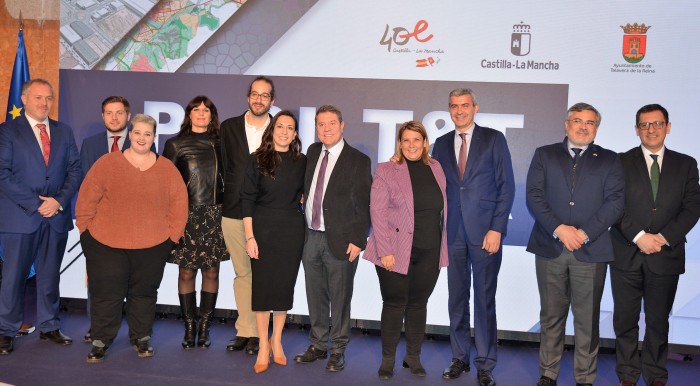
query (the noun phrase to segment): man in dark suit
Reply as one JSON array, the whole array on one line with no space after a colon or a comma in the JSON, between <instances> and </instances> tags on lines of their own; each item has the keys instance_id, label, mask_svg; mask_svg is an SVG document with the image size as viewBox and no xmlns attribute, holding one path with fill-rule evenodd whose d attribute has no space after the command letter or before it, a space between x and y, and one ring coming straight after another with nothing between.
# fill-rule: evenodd
<instances>
[{"instance_id":1,"label":"man in dark suit","mask_svg":"<svg viewBox=\"0 0 700 386\"><path fill-rule=\"evenodd\" d=\"M255 315L252 309L252 275L250 259L245 250L246 241L243 224L240 194L244 176L244 172L250 156L259 146L262 140L262 135L269 123L271 118L269 111L275 101L274 85L271 79L260 75L251 82L248 92L248 111L237 117L226 119L221 126L222 157L225 170L224 179L224 190L222 216L222 228L226 245L230 254L235 274L233 286L238 316L235 326L238 334L227 345L227 351L239 351L245 349L246 353L253 355L257 353L259 344Z\"/></svg>"},{"instance_id":2,"label":"man in dark suit","mask_svg":"<svg viewBox=\"0 0 700 386\"><path fill-rule=\"evenodd\" d=\"M447 235L449 256L448 275L450 334L453 358L449 367L444 370L442 378L453 379L470 370L469 362L471 342L470 313L470 298L471 276L474 275L475 323L474 329L476 353L474 362L478 370L477 375L480 386L494 386L495 382L492 372L496 364L497 333L495 299L497 280L502 258L502 240L506 232L515 192L514 178L510 154L505 137L501 132L474 124L474 118L479 109L474 91L470 89L455 89L449 95L449 112L456 129L436 139L432 155L443 167L447 181Z\"/></svg>"},{"instance_id":3,"label":"man in dark suit","mask_svg":"<svg viewBox=\"0 0 700 386\"><path fill-rule=\"evenodd\" d=\"M109 152L118 151L122 151L130 147L130 142L128 134L127 124L130 120L130 105L127 99L121 96L109 96L103 101L101 106L104 125L106 130L84 139L81 145L80 151L80 155L83 177L86 175L94 163L101 157ZM90 328L84 337L84 342L90 342L92 341ZM88 289L87 310L88 318L90 318L90 294ZM155 146L151 149L155 152Z\"/></svg>"},{"instance_id":4,"label":"man in dark suit","mask_svg":"<svg viewBox=\"0 0 700 386\"><path fill-rule=\"evenodd\" d=\"M59 305L59 272L67 241L68 233L73 227L71 212L71 201L80 184L82 175L79 156L71 127L48 118L53 102L53 90L48 81L41 79L32 79L23 85L22 98L26 115L0 125L0 212L2 216L0 223L0 241L4 250L3 279L0 291L0 354L8 354L13 351L14 339L22 322L25 281L33 263L37 274L37 320L41 339L64 345L71 344L72 340L60 332Z\"/></svg>"},{"instance_id":5,"label":"man in dark suit","mask_svg":"<svg viewBox=\"0 0 700 386\"><path fill-rule=\"evenodd\" d=\"M130 105L127 99L121 96L109 96L102 103L102 116L106 130L84 139L81 146L80 151L81 164L84 176L98 159L109 152L116 151L122 151L129 148L130 144L127 132L127 124L130 119Z\"/></svg>"},{"instance_id":6,"label":"man in dark suit","mask_svg":"<svg viewBox=\"0 0 700 386\"><path fill-rule=\"evenodd\" d=\"M536 150L528 172L526 193L527 205L535 220L526 251L536 254L536 273L541 304L540 319L540 377L537 386L556 385L563 353L566 322L570 305L573 313L575 330L574 377L577 385L593 385L596 376L599 341L599 326L600 304L604 286L607 262L613 261L614 257L608 228L621 217L624 206L624 178L618 154L593 144L601 119L599 112L590 104L578 103L568 109L565 123L566 137L562 142L541 147Z\"/></svg>"},{"instance_id":7,"label":"man in dark suit","mask_svg":"<svg viewBox=\"0 0 700 386\"><path fill-rule=\"evenodd\" d=\"M623 218L610 229L616 261L610 263L611 281L614 303L613 323L616 336L617 375L622 386L634 386L642 374L647 385L662 386L668 382L668 372L666 365L668 350L669 316L672 309L680 274L685 272L685 237L697 222L700 215L700 191L697 162L690 156L673 151L665 147L665 138L671 129L668 111L657 103L641 107L636 114L636 132L642 144L622 154L621 159L625 177L626 203ZM640 358L638 351L639 329L638 325L643 299L646 329Z\"/></svg>"},{"instance_id":8,"label":"man in dark suit","mask_svg":"<svg viewBox=\"0 0 700 386\"><path fill-rule=\"evenodd\" d=\"M328 350L331 354L326 366L327 371L335 372L343 370L345 363L344 353L349 340L350 324L350 310L354 278L358 263L357 256L366 245L370 222L369 204L372 179L370 158L343 141L344 124L341 112L332 105L323 105L316 111L316 133L320 141L311 145L307 152L307 166L304 185L305 211L308 229L302 259L305 275L307 300L311 325L310 336L311 344L305 352L295 356L295 362L308 363L327 357Z\"/></svg>"}]
</instances>

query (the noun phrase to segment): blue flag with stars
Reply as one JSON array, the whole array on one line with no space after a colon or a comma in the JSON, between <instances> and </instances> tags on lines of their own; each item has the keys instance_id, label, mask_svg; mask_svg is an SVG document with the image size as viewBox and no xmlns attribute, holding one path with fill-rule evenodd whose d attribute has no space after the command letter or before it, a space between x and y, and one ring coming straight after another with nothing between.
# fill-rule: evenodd
<instances>
[{"instance_id":1,"label":"blue flag with stars","mask_svg":"<svg viewBox=\"0 0 700 386\"><path fill-rule=\"evenodd\" d=\"M22 115L22 111L24 107L21 98L22 85L30 79L27 56L26 53L22 29L20 28L18 35L18 44L9 91L6 121L12 120Z\"/></svg>"}]
</instances>

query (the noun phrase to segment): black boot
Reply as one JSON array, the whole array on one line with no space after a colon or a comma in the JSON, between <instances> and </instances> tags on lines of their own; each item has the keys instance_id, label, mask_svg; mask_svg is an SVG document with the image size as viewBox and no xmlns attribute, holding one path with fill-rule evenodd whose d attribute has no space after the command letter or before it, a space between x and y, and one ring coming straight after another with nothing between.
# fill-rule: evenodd
<instances>
[{"instance_id":1,"label":"black boot","mask_svg":"<svg viewBox=\"0 0 700 386\"><path fill-rule=\"evenodd\" d=\"M403 368L410 368L411 373L422 378L426 376L426 372L420 361L421 348L425 335L427 309L423 307L414 308L409 306L406 310L405 320L406 354L403 364Z\"/></svg>"},{"instance_id":2,"label":"black boot","mask_svg":"<svg viewBox=\"0 0 700 386\"><path fill-rule=\"evenodd\" d=\"M386 380L392 378L395 361L396 350L401 333L401 329L403 322L403 310L399 307L389 305L385 303L382 308L381 321L382 362L378 372L379 379Z\"/></svg>"},{"instance_id":3,"label":"black boot","mask_svg":"<svg viewBox=\"0 0 700 386\"><path fill-rule=\"evenodd\" d=\"M211 343L209 335L210 324L215 308L218 293L211 293L202 291L200 299L200 319L198 333L198 339L197 346L204 348L208 348Z\"/></svg>"},{"instance_id":4,"label":"black boot","mask_svg":"<svg viewBox=\"0 0 700 386\"><path fill-rule=\"evenodd\" d=\"M182 317L185 328L185 332L182 343L182 347L189 350L195 346L195 342L197 329L196 316L196 292L192 292L187 294L179 294L179 298Z\"/></svg>"}]
</instances>

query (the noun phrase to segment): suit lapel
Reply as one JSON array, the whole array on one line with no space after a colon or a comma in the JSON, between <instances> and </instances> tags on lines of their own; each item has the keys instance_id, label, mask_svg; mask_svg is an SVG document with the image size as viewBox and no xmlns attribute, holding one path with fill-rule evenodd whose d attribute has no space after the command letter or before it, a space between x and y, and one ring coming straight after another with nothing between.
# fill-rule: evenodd
<instances>
[{"instance_id":1,"label":"suit lapel","mask_svg":"<svg viewBox=\"0 0 700 386\"><path fill-rule=\"evenodd\" d=\"M305 175L305 185L304 189L306 197L309 197L310 192L309 192L316 166L319 157L320 151L323 145L319 143L320 146L311 145L308 150L307 155L307 169Z\"/></svg>"},{"instance_id":2,"label":"suit lapel","mask_svg":"<svg viewBox=\"0 0 700 386\"><path fill-rule=\"evenodd\" d=\"M474 174L473 170L475 170L477 161L479 158L480 154L483 150L481 135L482 134L481 129L476 123L472 133L472 137L468 149L467 161L465 173L464 182L465 182Z\"/></svg>"},{"instance_id":3,"label":"suit lapel","mask_svg":"<svg viewBox=\"0 0 700 386\"><path fill-rule=\"evenodd\" d=\"M50 149L49 161L48 165L51 166L54 161L57 154L57 151L61 148L60 144L63 140L63 132L59 129L57 124L55 121L49 120L49 124L51 132L50 137L50 145L51 145Z\"/></svg>"},{"instance_id":4,"label":"suit lapel","mask_svg":"<svg viewBox=\"0 0 700 386\"><path fill-rule=\"evenodd\" d=\"M17 118L23 120L19 124L19 128L18 133L23 141L29 144L28 149L35 149L31 151L33 158L42 165L46 167L43 157L42 149L37 140L32 127L26 117L22 116L21 118ZM53 135L53 129L51 126L52 133Z\"/></svg>"},{"instance_id":5,"label":"suit lapel","mask_svg":"<svg viewBox=\"0 0 700 386\"><path fill-rule=\"evenodd\" d=\"M674 187L673 185L674 177L680 169L681 164L679 162L679 158L675 156L678 154L666 148L664 152L663 161L659 180L659 184L657 194L657 199L663 196L665 192Z\"/></svg>"},{"instance_id":6,"label":"suit lapel","mask_svg":"<svg viewBox=\"0 0 700 386\"><path fill-rule=\"evenodd\" d=\"M410 176L408 169L407 161L405 161L401 164L394 164L394 172L395 170L397 184L401 193L403 199L406 204L407 209L409 213L414 213L414 203L412 187Z\"/></svg>"},{"instance_id":7,"label":"suit lapel","mask_svg":"<svg viewBox=\"0 0 700 386\"><path fill-rule=\"evenodd\" d=\"M445 149L442 150L447 153L450 161L448 165L442 166L447 170L447 174L452 176L460 185L459 177L459 173L455 151L454 144L456 133L454 130L449 137L448 135L447 141L443 142Z\"/></svg>"}]
</instances>

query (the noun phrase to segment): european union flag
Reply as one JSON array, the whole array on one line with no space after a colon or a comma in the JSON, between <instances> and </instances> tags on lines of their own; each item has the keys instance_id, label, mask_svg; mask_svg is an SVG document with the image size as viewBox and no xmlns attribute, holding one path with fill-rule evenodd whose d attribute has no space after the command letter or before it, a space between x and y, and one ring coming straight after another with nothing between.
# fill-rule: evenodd
<instances>
[{"instance_id":1,"label":"european union flag","mask_svg":"<svg viewBox=\"0 0 700 386\"><path fill-rule=\"evenodd\" d=\"M21 26L18 35L18 44L9 92L6 121L12 120L22 115L23 105L21 98L22 85L30 79L28 64L22 29Z\"/></svg>"}]
</instances>

